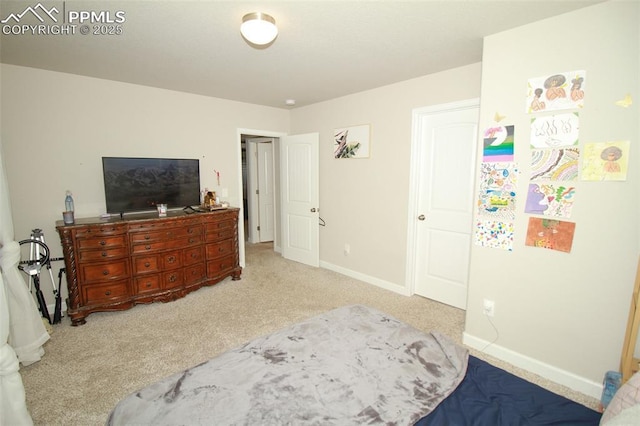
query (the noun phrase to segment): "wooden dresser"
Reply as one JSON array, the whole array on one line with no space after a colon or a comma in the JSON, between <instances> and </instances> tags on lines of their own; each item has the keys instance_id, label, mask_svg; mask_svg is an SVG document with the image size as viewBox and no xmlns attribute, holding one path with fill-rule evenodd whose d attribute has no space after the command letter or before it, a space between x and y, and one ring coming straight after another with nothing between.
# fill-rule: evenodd
<instances>
[{"instance_id":1,"label":"wooden dresser","mask_svg":"<svg viewBox=\"0 0 640 426\"><path fill-rule=\"evenodd\" d=\"M156 213L136 215L107 219L95 218L77 219L73 225L66 225L61 221L56 222L62 245L66 268L68 289L67 312L74 326L84 324L86 316L93 312L125 310L137 304L160 301L165 302L177 299L203 286L217 283L230 276L234 280L240 279L241 271L238 252L238 219L239 209L230 208L212 212L187 214L180 212L169 212L168 217L158 217Z\"/></svg>"}]
</instances>

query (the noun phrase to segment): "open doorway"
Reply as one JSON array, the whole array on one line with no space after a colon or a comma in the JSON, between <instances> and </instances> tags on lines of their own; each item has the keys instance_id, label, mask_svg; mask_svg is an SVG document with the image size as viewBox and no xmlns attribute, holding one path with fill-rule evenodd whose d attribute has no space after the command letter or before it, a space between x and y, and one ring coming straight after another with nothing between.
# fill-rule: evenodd
<instances>
[{"instance_id":1,"label":"open doorway","mask_svg":"<svg viewBox=\"0 0 640 426\"><path fill-rule=\"evenodd\" d=\"M253 244L260 243L273 242L275 237L276 198L275 193L275 150L276 138L246 136L243 141L243 205L245 209L244 219L245 223L245 241Z\"/></svg>"},{"instance_id":2,"label":"open doorway","mask_svg":"<svg viewBox=\"0 0 640 426\"><path fill-rule=\"evenodd\" d=\"M270 138L273 148L273 190L274 202L272 208L267 208L267 214L273 214L273 244L273 250L282 254L285 258L314 266L319 266L319 234L318 236L319 206L319 133L289 136L285 133L278 133L265 131L238 129L238 181L240 190L239 197L243 199L243 216L247 221L247 233L242 225L239 230L241 244L239 248L240 266L245 267L245 247L248 243L254 216L261 203L251 203L252 189L251 144L258 141L253 139Z\"/></svg>"},{"instance_id":3,"label":"open doorway","mask_svg":"<svg viewBox=\"0 0 640 426\"><path fill-rule=\"evenodd\" d=\"M280 231L279 204L279 137L285 134L265 131L240 129L239 133L240 145L241 174L244 235L243 242L251 244L272 244L275 251L279 252ZM244 252L243 247L240 252Z\"/></svg>"}]
</instances>

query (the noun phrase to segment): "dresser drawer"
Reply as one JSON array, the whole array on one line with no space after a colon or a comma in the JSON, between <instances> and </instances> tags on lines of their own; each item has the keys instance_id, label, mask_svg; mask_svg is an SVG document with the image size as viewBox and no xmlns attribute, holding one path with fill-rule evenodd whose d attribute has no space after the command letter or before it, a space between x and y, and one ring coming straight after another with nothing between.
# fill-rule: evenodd
<instances>
[{"instance_id":1,"label":"dresser drawer","mask_svg":"<svg viewBox=\"0 0 640 426\"><path fill-rule=\"evenodd\" d=\"M186 266L194 264L200 262L204 261L204 255L203 257L204 249L200 246L189 249L183 250L183 265Z\"/></svg>"},{"instance_id":2,"label":"dresser drawer","mask_svg":"<svg viewBox=\"0 0 640 426\"><path fill-rule=\"evenodd\" d=\"M207 233L211 232L215 232L220 230L225 229L233 228L236 224L236 220L231 219L227 219L229 220L226 220L215 222L206 223L205 228L205 229Z\"/></svg>"},{"instance_id":3,"label":"dresser drawer","mask_svg":"<svg viewBox=\"0 0 640 426\"><path fill-rule=\"evenodd\" d=\"M162 264L163 270L167 270L174 269L182 267L182 260L181 251L172 251L174 252L163 253L161 256L162 260Z\"/></svg>"},{"instance_id":4,"label":"dresser drawer","mask_svg":"<svg viewBox=\"0 0 640 426\"><path fill-rule=\"evenodd\" d=\"M206 274L205 273L205 267L204 262L196 265L191 266L184 269L184 281L185 285L187 285L198 282L205 278Z\"/></svg>"},{"instance_id":5,"label":"dresser drawer","mask_svg":"<svg viewBox=\"0 0 640 426\"><path fill-rule=\"evenodd\" d=\"M162 274L162 282L163 288L168 289L182 286L184 283L184 270L178 269L173 271L167 272Z\"/></svg>"},{"instance_id":6,"label":"dresser drawer","mask_svg":"<svg viewBox=\"0 0 640 426\"><path fill-rule=\"evenodd\" d=\"M128 251L127 247L117 247L113 248L106 248L102 250L84 250L78 252L78 262L81 263L88 262L103 261L115 259L125 257L128 255Z\"/></svg>"},{"instance_id":7,"label":"dresser drawer","mask_svg":"<svg viewBox=\"0 0 640 426\"><path fill-rule=\"evenodd\" d=\"M190 226L199 225L199 218L174 218L170 220L166 219L162 220L142 221L129 224L129 230L133 232L142 231L146 231L161 230L169 228L174 228L186 226Z\"/></svg>"},{"instance_id":8,"label":"dresser drawer","mask_svg":"<svg viewBox=\"0 0 640 426\"><path fill-rule=\"evenodd\" d=\"M126 247L126 235L122 235L112 236L104 236L96 238L78 239L77 242L78 250L86 250L107 248L114 247Z\"/></svg>"},{"instance_id":9,"label":"dresser drawer","mask_svg":"<svg viewBox=\"0 0 640 426\"><path fill-rule=\"evenodd\" d=\"M75 238L94 238L110 236L118 234L126 234L127 230L126 225L122 224L103 224L105 225L88 226L84 227L74 230L74 234Z\"/></svg>"},{"instance_id":10,"label":"dresser drawer","mask_svg":"<svg viewBox=\"0 0 640 426\"><path fill-rule=\"evenodd\" d=\"M210 260L226 256L234 252L234 240L230 239L224 241L206 245L206 256L207 260Z\"/></svg>"},{"instance_id":11,"label":"dresser drawer","mask_svg":"<svg viewBox=\"0 0 640 426\"><path fill-rule=\"evenodd\" d=\"M107 301L116 300L129 297L128 284L128 280L120 280L122 281L112 282L104 284L84 286L82 287L83 295L87 305L91 305L97 303L103 303Z\"/></svg>"},{"instance_id":12,"label":"dresser drawer","mask_svg":"<svg viewBox=\"0 0 640 426\"><path fill-rule=\"evenodd\" d=\"M176 239L144 243L136 243L132 245L132 253L137 254L155 252L159 251L192 246L197 245L202 243L202 235L197 235L188 238Z\"/></svg>"},{"instance_id":13,"label":"dresser drawer","mask_svg":"<svg viewBox=\"0 0 640 426\"><path fill-rule=\"evenodd\" d=\"M83 282L93 282L108 281L129 277L129 264L127 259L107 263L80 265L79 269Z\"/></svg>"},{"instance_id":14,"label":"dresser drawer","mask_svg":"<svg viewBox=\"0 0 640 426\"><path fill-rule=\"evenodd\" d=\"M152 293L160 289L160 284L161 280L159 274L153 274L140 277L135 278L135 286L137 294Z\"/></svg>"},{"instance_id":15,"label":"dresser drawer","mask_svg":"<svg viewBox=\"0 0 640 426\"><path fill-rule=\"evenodd\" d=\"M226 221L230 220L235 222L237 219L237 211L231 210L225 211L219 211L209 216L204 216L205 223L213 223Z\"/></svg>"},{"instance_id":16,"label":"dresser drawer","mask_svg":"<svg viewBox=\"0 0 640 426\"><path fill-rule=\"evenodd\" d=\"M233 228L229 228L211 231L207 231L206 236L206 242L214 242L229 239L233 237L236 233L235 227Z\"/></svg>"},{"instance_id":17,"label":"dresser drawer","mask_svg":"<svg viewBox=\"0 0 640 426\"><path fill-rule=\"evenodd\" d=\"M142 257L134 257L133 264L133 274L135 275L147 273L157 273L160 269L160 262L157 256L146 256Z\"/></svg>"},{"instance_id":18,"label":"dresser drawer","mask_svg":"<svg viewBox=\"0 0 640 426\"><path fill-rule=\"evenodd\" d=\"M234 254L226 257L208 261L207 264L207 276L212 277L218 275L223 272L233 269L236 265L236 260Z\"/></svg>"},{"instance_id":19,"label":"dresser drawer","mask_svg":"<svg viewBox=\"0 0 640 426\"><path fill-rule=\"evenodd\" d=\"M134 243L151 241L166 240L185 237L200 235L202 234L203 230L202 226L198 225L196 226L178 228L171 228L164 230L156 231L158 230L143 232L136 232L131 234L131 241Z\"/></svg>"}]
</instances>

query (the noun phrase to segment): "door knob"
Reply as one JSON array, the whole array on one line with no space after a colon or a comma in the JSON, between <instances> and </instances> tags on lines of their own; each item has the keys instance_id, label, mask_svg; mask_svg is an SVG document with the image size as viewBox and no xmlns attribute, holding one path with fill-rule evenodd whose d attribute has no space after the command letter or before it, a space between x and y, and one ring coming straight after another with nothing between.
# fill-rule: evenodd
<instances>
[{"instance_id":1,"label":"door knob","mask_svg":"<svg viewBox=\"0 0 640 426\"><path fill-rule=\"evenodd\" d=\"M424 221L426 217L424 216L426 215L422 214L418 216L418 220L423 221Z\"/></svg>"},{"instance_id":2,"label":"door knob","mask_svg":"<svg viewBox=\"0 0 640 426\"><path fill-rule=\"evenodd\" d=\"M312 212L316 212L316 208L311 208L310 211Z\"/></svg>"}]
</instances>

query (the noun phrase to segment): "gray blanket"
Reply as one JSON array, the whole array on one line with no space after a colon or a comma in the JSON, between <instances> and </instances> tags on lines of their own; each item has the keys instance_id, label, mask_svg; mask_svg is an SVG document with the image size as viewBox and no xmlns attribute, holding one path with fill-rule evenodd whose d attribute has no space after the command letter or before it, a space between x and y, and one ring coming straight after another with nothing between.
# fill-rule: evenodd
<instances>
[{"instance_id":1,"label":"gray blanket","mask_svg":"<svg viewBox=\"0 0 640 426\"><path fill-rule=\"evenodd\" d=\"M110 415L107 425L289 425L412 424L431 411L458 386L467 371L468 351L437 332L424 333L388 315L362 305L355 305L336 309L255 340L199 365L144 388L119 402Z\"/></svg>"}]
</instances>

